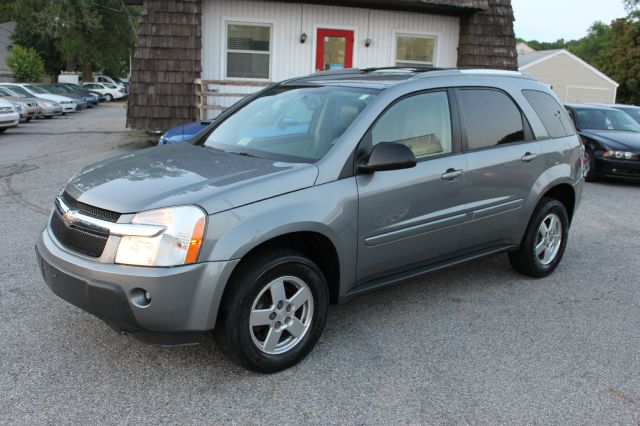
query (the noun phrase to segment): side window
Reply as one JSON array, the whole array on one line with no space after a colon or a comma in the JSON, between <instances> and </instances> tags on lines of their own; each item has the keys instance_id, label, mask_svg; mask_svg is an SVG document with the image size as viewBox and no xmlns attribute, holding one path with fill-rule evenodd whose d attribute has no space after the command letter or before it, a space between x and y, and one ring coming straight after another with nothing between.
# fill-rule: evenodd
<instances>
[{"instance_id":1,"label":"side window","mask_svg":"<svg viewBox=\"0 0 640 426\"><path fill-rule=\"evenodd\" d=\"M563 108L553 97L546 93L534 90L523 90L522 92L537 114L551 138L559 138L575 134L572 124Z\"/></svg>"},{"instance_id":2,"label":"side window","mask_svg":"<svg viewBox=\"0 0 640 426\"><path fill-rule=\"evenodd\" d=\"M505 94L496 90L488 89L463 89L458 92L463 127L466 129L468 150L472 150L525 140L522 114L511 99Z\"/></svg>"},{"instance_id":3,"label":"side window","mask_svg":"<svg viewBox=\"0 0 640 426\"><path fill-rule=\"evenodd\" d=\"M383 142L391 142L404 144L410 148L418 159L434 155L452 152L451 119L447 92L441 91L415 95L399 101L383 114L372 129L372 141L373 145Z\"/></svg>"}]
</instances>

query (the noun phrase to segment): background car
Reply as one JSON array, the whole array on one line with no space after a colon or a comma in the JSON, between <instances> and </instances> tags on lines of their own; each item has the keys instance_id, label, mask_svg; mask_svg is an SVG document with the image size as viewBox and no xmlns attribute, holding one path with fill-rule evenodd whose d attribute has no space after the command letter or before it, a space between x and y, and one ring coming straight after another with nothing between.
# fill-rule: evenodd
<instances>
[{"instance_id":1,"label":"background car","mask_svg":"<svg viewBox=\"0 0 640 426\"><path fill-rule=\"evenodd\" d=\"M617 109L603 106L569 104L565 106L575 124L585 148L585 178L590 181L606 177L622 178L640 181L640 125L627 114Z\"/></svg>"},{"instance_id":2,"label":"background car","mask_svg":"<svg viewBox=\"0 0 640 426\"><path fill-rule=\"evenodd\" d=\"M86 102L88 107L92 107L99 104L99 97L81 88L79 89L74 88L70 87L65 84L56 83L46 86L51 88L53 92L63 95L76 95Z\"/></svg>"},{"instance_id":3,"label":"background car","mask_svg":"<svg viewBox=\"0 0 640 426\"><path fill-rule=\"evenodd\" d=\"M39 117L42 113L42 109L38 105L36 101L32 99L23 98L15 95L7 89L0 87L0 96L5 100L7 100L15 105L19 105L22 110L21 115L21 121L30 121L31 119Z\"/></svg>"},{"instance_id":4,"label":"background car","mask_svg":"<svg viewBox=\"0 0 640 426\"><path fill-rule=\"evenodd\" d=\"M90 102L88 97L77 93L69 92L53 85L44 84L34 85L39 89L47 93L60 95L69 97L75 100L77 105L77 110L81 110L90 106Z\"/></svg>"},{"instance_id":5,"label":"background car","mask_svg":"<svg viewBox=\"0 0 640 426\"><path fill-rule=\"evenodd\" d=\"M195 122L184 124L171 129L165 132L160 138L158 144L163 145L174 143L185 142L190 140L201 131L211 124L212 121L203 120Z\"/></svg>"},{"instance_id":6,"label":"background car","mask_svg":"<svg viewBox=\"0 0 640 426\"><path fill-rule=\"evenodd\" d=\"M20 116L18 112L14 107L12 103L6 100L0 99L0 133L5 132L8 128L15 127L19 124L20 120Z\"/></svg>"},{"instance_id":7,"label":"background car","mask_svg":"<svg viewBox=\"0 0 640 426\"><path fill-rule=\"evenodd\" d=\"M124 93L128 93L128 82L125 84L116 79L109 76L103 75L97 75L94 79L95 82L115 85L118 89L122 89L123 94Z\"/></svg>"},{"instance_id":8,"label":"background car","mask_svg":"<svg viewBox=\"0 0 640 426\"><path fill-rule=\"evenodd\" d=\"M18 86L12 86L4 85L0 87L5 91L11 93L12 96L22 100L35 102L41 111L37 118L51 118L51 117L64 114L63 113L61 105L55 101L34 97L27 91L23 88Z\"/></svg>"},{"instance_id":9,"label":"background car","mask_svg":"<svg viewBox=\"0 0 640 426\"><path fill-rule=\"evenodd\" d=\"M118 88L115 84L107 83L92 82L88 83L83 83L83 88L93 91L98 92L103 94L108 102L118 99L124 98L126 95L124 89Z\"/></svg>"},{"instance_id":10,"label":"background car","mask_svg":"<svg viewBox=\"0 0 640 426\"><path fill-rule=\"evenodd\" d=\"M6 87L13 91L16 90L21 90L27 92L30 96L56 102L62 107L62 113L75 112L77 108L77 102L73 99L67 96L63 96L46 92L40 89L33 84L13 83L0 83L0 87Z\"/></svg>"}]
</instances>

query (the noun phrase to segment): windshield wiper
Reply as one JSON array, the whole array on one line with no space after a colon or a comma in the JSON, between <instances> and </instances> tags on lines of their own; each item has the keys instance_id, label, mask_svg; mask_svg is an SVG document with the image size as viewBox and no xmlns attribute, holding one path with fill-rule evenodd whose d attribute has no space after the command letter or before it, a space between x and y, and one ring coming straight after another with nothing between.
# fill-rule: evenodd
<instances>
[{"instance_id":1,"label":"windshield wiper","mask_svg":"<svg viewBox=\"0 0 640 426\"><path fill-rule=\"evenodd\" d=\"M255 158L260 158L260 157L245 151L240 151L226 150L222 150L225 152L231 154L245 156Z\"/></svg>"}]
</instances>

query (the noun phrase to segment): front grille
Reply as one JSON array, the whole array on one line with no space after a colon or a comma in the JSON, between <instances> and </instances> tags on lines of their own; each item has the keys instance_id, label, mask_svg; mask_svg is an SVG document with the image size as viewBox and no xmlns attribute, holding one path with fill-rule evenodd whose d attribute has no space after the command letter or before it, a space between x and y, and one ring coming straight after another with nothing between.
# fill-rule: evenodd
<instances>
[{"instance_id":1,"label":"front grille","mask_svg":"<svg viewBox=\"0 0 640 426\"><path fill-rule=\"evenodd\" d=\"M96 258L101 256L107 243L108 235L89 232L73 227L67 227L59 213L55 210L52 215L50 224L52 232L58 241L64 246L72 250L85 255Z\"/></svg>"},{"instance_id":2,"label":"front grille","mask_svg":"<svg viewBox=\"0 0 640 426\"><path fill-rule=\"evenodd\" d=\"M99 219L115 223L121 217L120 213L115 212L103 209L88 205L84 203L78 201L73 198L65 191L62 195L62 198L64 202L71 210L75 210L83 214Z\"/></svg>"}]
</instances>

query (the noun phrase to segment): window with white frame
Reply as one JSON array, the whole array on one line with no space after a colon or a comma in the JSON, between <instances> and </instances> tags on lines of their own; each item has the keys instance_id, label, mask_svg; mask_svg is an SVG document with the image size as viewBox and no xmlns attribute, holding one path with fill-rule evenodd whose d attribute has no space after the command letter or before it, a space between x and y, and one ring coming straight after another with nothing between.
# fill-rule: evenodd
<instances>
[{"instance_id":1,"label":"window with white frame","mask_svg":"<svg viewBox=\"0 0 640 426\"><path fill-rule=\"evenodd\" d=\"M258 24L228 23L227 26L226 76L230 78L245 78L266 79L270 79L270 52L271 26Z\"/></svg>"},{"instance_id":2,"label":"window with white frame","mask_svg":"<svg viewBox=\"0 0 640 426\"><path fill-rule=\"evenodd\" d=\"M437 37L433 36L405 34L396 34L396 55L395 62L396 66L402 67L433 66L435 63L435 57L437 41Z\"/></svg>"}]
</instances>

